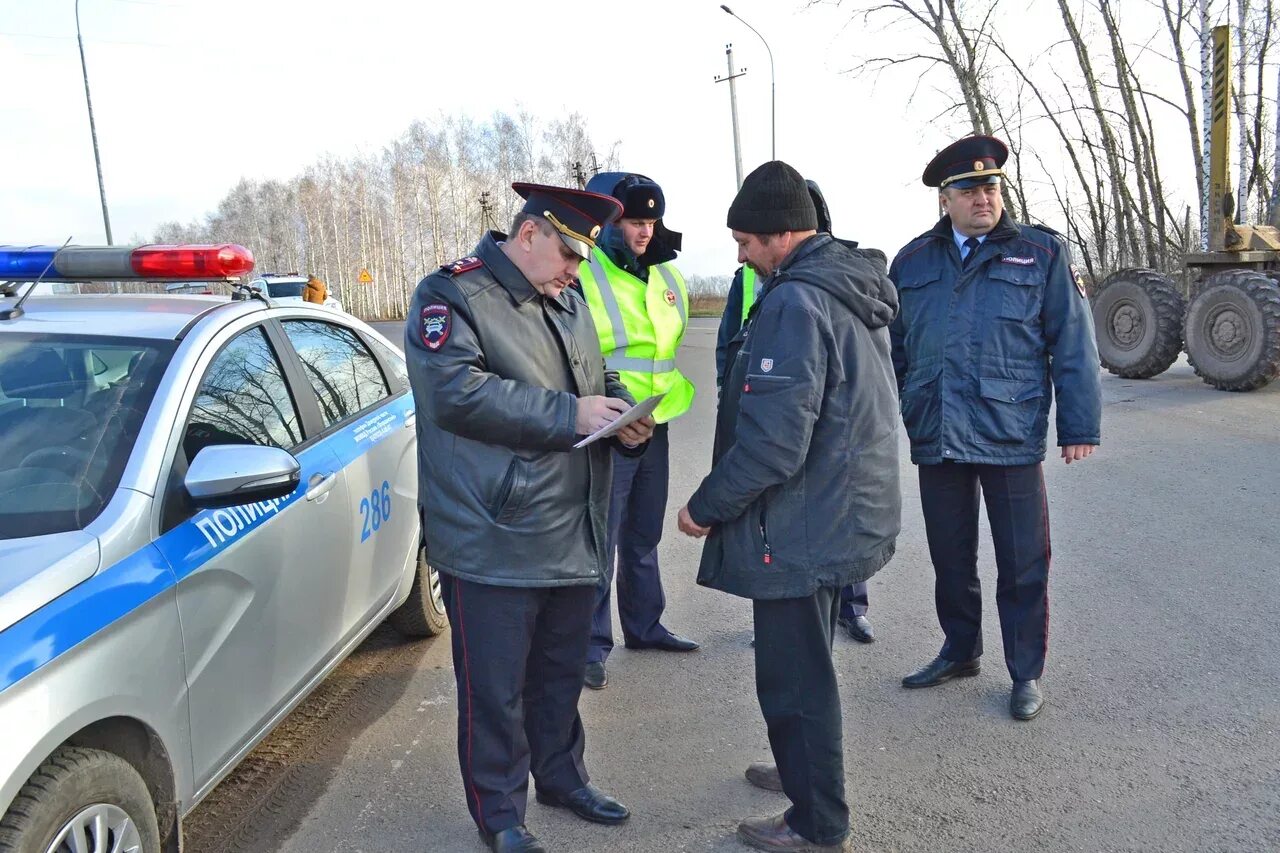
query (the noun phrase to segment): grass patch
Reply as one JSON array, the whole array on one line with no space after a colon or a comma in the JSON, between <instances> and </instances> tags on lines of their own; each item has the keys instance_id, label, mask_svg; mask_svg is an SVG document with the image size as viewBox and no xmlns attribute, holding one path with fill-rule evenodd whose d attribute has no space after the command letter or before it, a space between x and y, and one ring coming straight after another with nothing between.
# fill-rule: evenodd
<instances>
[{"instance_id":1,"label":"grass patch","mask_svg":"<svg viewBox=\"0 0 1280 853\"><path fill-rule=\"evenodd\" d=\"M690 316L695 317L720 317L723 313L726 302L725 297L710 295L696 295L690 297Z\"/></svg>"}]
</instances>

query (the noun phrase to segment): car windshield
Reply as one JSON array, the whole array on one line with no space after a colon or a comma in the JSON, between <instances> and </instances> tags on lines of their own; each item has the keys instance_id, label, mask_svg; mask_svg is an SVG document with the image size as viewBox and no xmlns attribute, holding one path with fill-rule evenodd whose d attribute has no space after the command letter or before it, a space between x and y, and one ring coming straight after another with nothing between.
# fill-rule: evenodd
<instances>
[{"instance_id":1,"label":"car windshield","mask_svg":"<svg viewBox=\"0 0 1280 853\"><path fill-rule=\"evenodd\" d=\"M305 286L305 282L269 282L267 285L269 298L303 297Z\"/></svg>"},{"instance_id":2,"label":"car windshield","mask_svg":"<svg viewBox=\"0 0 1280 853\"><path fill-rule=\"evenodd\" d=\"M173 342L73 335L7 333L0 335L0 539L12 539L82 529L101 512L113 495L158 384L174 348Z\"/></svg>"}]
</instances>

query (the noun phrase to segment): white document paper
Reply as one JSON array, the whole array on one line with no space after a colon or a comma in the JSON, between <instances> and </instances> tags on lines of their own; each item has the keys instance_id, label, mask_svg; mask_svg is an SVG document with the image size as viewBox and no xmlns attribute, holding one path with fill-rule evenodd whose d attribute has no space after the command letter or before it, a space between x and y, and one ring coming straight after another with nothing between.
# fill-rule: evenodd
<instances>
[{"instance_id":1,"label":"white document paper","mask_svg":"<svg viewBox=\"0 0 1280 853\"><path fill-rule=\"evenodd\" d=\"M632 423L651 414L665 396L665 393L652 396L623 412L616 420L575 444L574 448L581 448L598 440L612 436L627 425Z\"/></svg>"}]
</instances>

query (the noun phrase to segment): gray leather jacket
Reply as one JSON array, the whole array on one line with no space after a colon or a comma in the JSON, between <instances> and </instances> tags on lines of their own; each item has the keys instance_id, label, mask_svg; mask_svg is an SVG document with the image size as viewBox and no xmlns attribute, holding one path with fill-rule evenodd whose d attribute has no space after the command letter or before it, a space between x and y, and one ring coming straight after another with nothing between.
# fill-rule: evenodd
<instances>
[{"instance_id":1,"label":"gray leather jacket","mask_svg":"<svg viewBox=\"0 0 1280 853\"><path fill-rule=\"evenodd\" d=\"M596 584L604 574L607 513L611 482L611 440L574 451L577 398L602 394L632 401L614 372L606 373L594 326L584 302L571 290L554 299L541 296L499 248L504 235L491 231L479 243L474 256L446 266L423 279L416 289L407 320L405 348L418 417L419 503L429 560L437 570L474 582L513 587L543 587Z\"/></svg>"}]
</instances>

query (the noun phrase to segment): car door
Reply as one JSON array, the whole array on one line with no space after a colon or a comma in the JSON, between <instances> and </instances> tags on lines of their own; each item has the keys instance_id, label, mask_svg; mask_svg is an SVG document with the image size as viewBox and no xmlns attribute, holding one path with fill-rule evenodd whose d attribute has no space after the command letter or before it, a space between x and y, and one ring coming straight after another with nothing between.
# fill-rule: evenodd
<instances>
[{"instance_id":1,"label":"car door","mask_svg":"<svg viewBox=\"0 0 1280 853\"><path fill-rule=\"evenodd\" d=\"M178 577L177 598L186 652L196 790L202 790L281 711L333 653L341 638L351 522L345 484L332 446L307 435L277 351L262 326L254 326L219 344L215 340L190 400L168 479L162 529L172 531L157 542ZM292 452L301 464L301 486L287 498L218 509L192 510L181 483L189 463L205 445L241 443L277 446Z\"/></svg>"},{"instance_id":2,"label":"car door","mask_svg":"<svg viewBox=\"0 0 1280 853\"><path fill-rule=\"evenodd\" d=\"M406 384L383 368L390 363L386 358L380 360L352 328L341 323L307 319L283 319L281 325L316 396L328 443L332 444L349 486L352 526L348 552L352 566L344 609L344 631L354 634L393 597L410 561L415 560L418 540L416 447L413 426L413 403Z\"/></svg>"}]
</instances>

